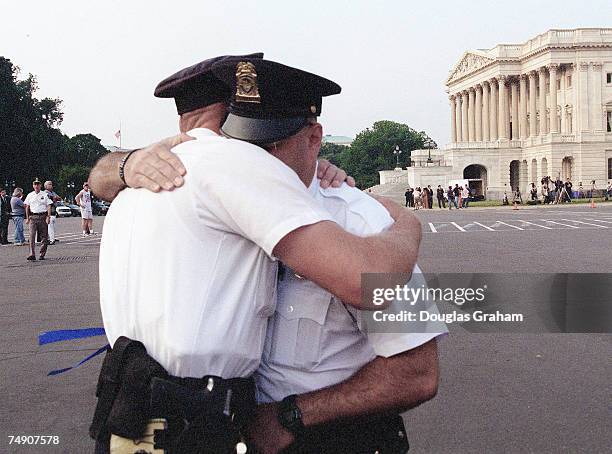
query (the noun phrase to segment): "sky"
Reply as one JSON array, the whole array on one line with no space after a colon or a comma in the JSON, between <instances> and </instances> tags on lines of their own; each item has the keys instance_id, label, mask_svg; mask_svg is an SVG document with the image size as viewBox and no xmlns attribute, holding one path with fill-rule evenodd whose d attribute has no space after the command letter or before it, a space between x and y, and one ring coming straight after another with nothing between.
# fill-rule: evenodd
<instances>
[{"instance_id":1,"label":"sky","mask_svg":"<svg viewBox=\"0 0 612 454\"><path fill-rule=\"evenodd\" d=\"M498 44L521 43L552 28L612 27L612 5L609 0L543 0L483 1L337 0L298 2L287 0L230 1L84 0L33 1L23 2L0 0L2 23L0 30L0 54L21 68L21 79L31 73L37 77L39 86L38 96L63 99L64 120L60 128L65 134L93 133L107 145L120 145L114 135L121 124L123 148L136 148L176 133L179 127L173 100L153 98L153 91L158 82L177 71L212 56L264 51L266 58L325 76L342 86L342 94L324 99L321 121L325 134L353 136L380 120L390 120L407 124L415 130L426 132L441 146L450 141L450 109L444 84L449 72L466 50L493 47Z\"/></svg>"}]
</instances>

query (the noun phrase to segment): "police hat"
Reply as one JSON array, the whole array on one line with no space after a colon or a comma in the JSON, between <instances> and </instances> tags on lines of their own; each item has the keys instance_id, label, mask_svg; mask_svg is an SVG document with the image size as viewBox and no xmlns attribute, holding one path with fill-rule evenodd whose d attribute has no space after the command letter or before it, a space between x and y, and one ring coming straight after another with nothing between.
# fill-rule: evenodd
<instances>
[{"instance_id":1,"label":"police hat","mask_svg":"<svg viewBox=\"0 0 612 454\"><path fill-rule=\"evenodd\" d=\"M32 184L42 184L38 177L36 177Z\"/></svg>"},{"instance_id":2,"label":"police hat","mask_svg":"<svg viewBox=\"0 0 612 454\"><path fill-rule=\"evenodd\" d=\"M212 74L211 69L213 64L229 58L242 58L259 59L263 58L263 53L255 53L242 56L221 56L205 60L182 70L170 76L159 83L155 89L154 96L162 98L174 98L179 115L219 102L227 102L230 96L229 88Z\"/></svg>"},{"instance_id":3,"label":"police hat","mask_svg":"<svg viewBox=\"0 0 612 454\"><path fill-rule=\"evenodd\" d=\"M340 93L341 87L336 83L317 75L268 60L247 58L229 58L214 64L212 70L215 76L231 87L231 98L228 117L221 129L222 133L229 137L257 144L268 144L292 136L305 126L309 118L319 116L321 112L322 97Z\"/></svg>"}]
</instances>

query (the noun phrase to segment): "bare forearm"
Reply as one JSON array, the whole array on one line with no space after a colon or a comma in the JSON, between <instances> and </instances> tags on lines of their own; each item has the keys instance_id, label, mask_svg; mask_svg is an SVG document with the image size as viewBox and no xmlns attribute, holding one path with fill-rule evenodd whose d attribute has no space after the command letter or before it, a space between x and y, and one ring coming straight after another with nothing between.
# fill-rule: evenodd
<instances>
[{"instance_id":1,"label":"bare forearm","mask_svg":"<svg viewBox=\"0 0 612 454\"><path fill-rule=\"evenodd\" d=\"M366 246L369 250L367 252L370 259L367 265L369 269L363 272L398 273L411 273L418 258L418 252L422 234L420 223L417 218L405 210L397 219L389 230L381 234L374 236L365 239Z\"/></svg>"},{"instance_id":2,"label":"bare forearm","mask_svg":"<svg viewBox=\"0 0 612 454\"><path fill-rule=\"evenodd\" d=\"M112 152L100 158L90 173L88 181L92 190L98 198L109 202L113 200L121 190L127 187L119 176L119 166L122 160L127 153L121 152Z\"/></svg>"},{"instance_id":3,"label":"bare forearm","mask_svg":"<svg viewBox=\"0 0 612 454\"><path fill-rule=\"evenodd\" d=\"M361 369L349 379L339 384L320 390L297 396L297 405L301 409L304 425L311 426L337 420L372 414L400 413L417 406L435 396L437 389L439 375L438 370L437 347L435 339L415 349L388 358L378 357Z\"/></svg>"}]
</instances>

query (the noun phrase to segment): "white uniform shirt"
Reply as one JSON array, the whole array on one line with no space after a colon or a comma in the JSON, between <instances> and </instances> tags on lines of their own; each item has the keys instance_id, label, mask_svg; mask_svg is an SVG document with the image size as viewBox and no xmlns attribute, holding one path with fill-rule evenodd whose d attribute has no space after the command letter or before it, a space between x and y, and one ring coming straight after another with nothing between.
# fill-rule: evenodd
<instances>
[{"instance_id":1,"label":"white uniform shirt","mask_svg":"<svg viewBox=\"0 0 612 454\"><path fill-rule=\"evenodd\" d=\"M283 279L279 281L277 307L268 330L262 363L256 374L259 402L279 401L290 394L299 394L334 385L352 376L355 372L378 356L388 357L414 348L425 343L446 331L444 326L414 323L410 333L367 333L361 312L343 304L330 293L308 280L297 278L290 269L286 269ZM318 178L314 178L309 190L315 199L332 214L337 223L349 232L361 236L376 234L388 228L394 222L387 210L376 200L360 191L345 184L339 188L320 189ZM410 285L418 287L426 282L416 265ZM434 305L427 310L438 312Z\"/></svg>"},{"instance_id":2,"label":"white uniform shirt","mask_svg":"<svg viewBox=\"0 0 612 454\"><path fill-rule=\"evenodd\" d=\"M276 298L277 262L271 257L273 249L280 239L298 227L332 219L312 198L294 171L259 147L242 142L223 138L206 129L195 129L188 133L197 139L180 145L174 149L188 170L184 185L174 191L156 194L143 189L126 189L114 200L105 220L100 253L100 299L105 328L111 345L122 335L143 342L148 352L172 375L184 377L215 375L225 378L250 376L259 365L269 316L274 312Z\"/></svg>"},{"instance_id":3,"label":"white uniform shirt","mask_svg":"<svg viewBox=\"0 0 612 454\"><path fill-rule=\"evenodd\" d=\"M24 202L25 205L29 205L31 213L38 214L43 213L47 213L47 207L53 203L49 198L45 191L39 191L37 194L36 191L31 191L27 196Z\"/></svg>"},{"instance_id":4,"label":"white uniform shirt","mask_svg":"<svg viewBox=\"0 0 612 454\"><path fill-rule=\"evenodd\" d=\"M83 210L90 211L92 210L91 199L91 195L90 191L87 191L84 189L83 188L77 196L77 198L80 194L81 198L80 199L81 207Z\"/></svg>"}]
</instances>

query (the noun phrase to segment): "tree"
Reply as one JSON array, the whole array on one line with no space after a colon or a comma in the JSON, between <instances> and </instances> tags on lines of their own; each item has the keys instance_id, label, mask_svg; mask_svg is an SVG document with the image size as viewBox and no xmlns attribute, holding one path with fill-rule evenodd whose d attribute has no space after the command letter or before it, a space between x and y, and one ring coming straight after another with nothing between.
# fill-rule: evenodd
<instances>
[{"instance_id":1,"label":"tree","mask_svg":"<svg viewBox=\"0 0 612 454\"><path fill-rule=\"evenodd\" d=\"M58 170L54 188L57 193L69 200L74 200L74 196L82 189L83 182L87 181L91 167L78 164L71 164L69 165L64 165ZM69 183L75 187L73 188L68 188Z\"/></svg>"},{"instance_id":2,"label":"tree","mask_svg":"<svg viewBox=\"0 0 612 454\"><path fill-rule=\"evenodd\" d=\"M65 162L86 166L90 168L94 166L97 160L109 151L101 144L101 140L91 134L78 134L67 140L65 148Z\"/></svg>"},{"instance_id":3,"label":"tree","mask_svg":"<svg viewBox=\"0 0 612 454\"><path fill-rule=\"evenodd\" d=\"M340 156L342 152L346 150L347 146L330 143L323 143L320 150L319 157L329 160L333 164L338 166L340 162Z\"/></svg>"},{"instance_id":4,"label":"tree","mask_svg":"<svg viewBox=\"0 0 612 454\"><path fill-rule=\"evenodd\" d=\"M45 98L40 100L35 97L38 86L36 77L30 73L25 79L18 80L19 68L8 59L0 56L0 186L6 181L14 181L17 186L28 189L34 176L43 179L56 179L62 166L74 164L91 167L99 156L106 152L99 139L90 134L82 134L69 138L59 130L63 117L60 99Z\"/></svg>"},{"instance_id":5,"label":"tree","mask_svg":"<svg viewBox=\"0 0 612 454\"><path fill-rule=\"evenodd\" d=\"M373 126L359 133L350 147L345 147L338 159L340 166L356 179L357 186L362 189L378 184L378 171L396 168L396 156L392 153L398 145L400 149L399 162L400 167L410 166L410 155L412 150L423 148L423 143L428 137L425 132L418 132L407 125L386 120L375 122Z\"/></svg>"}]
</instances>

